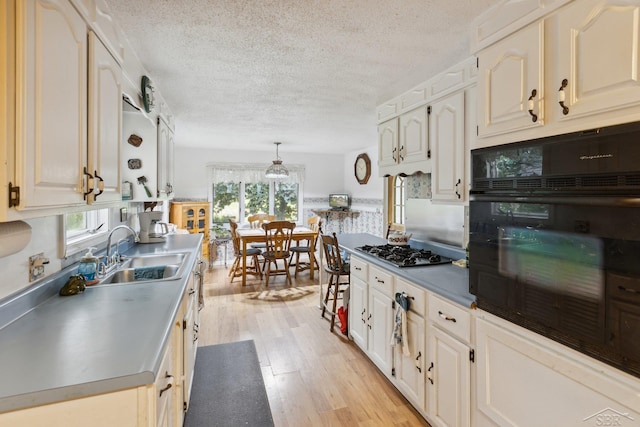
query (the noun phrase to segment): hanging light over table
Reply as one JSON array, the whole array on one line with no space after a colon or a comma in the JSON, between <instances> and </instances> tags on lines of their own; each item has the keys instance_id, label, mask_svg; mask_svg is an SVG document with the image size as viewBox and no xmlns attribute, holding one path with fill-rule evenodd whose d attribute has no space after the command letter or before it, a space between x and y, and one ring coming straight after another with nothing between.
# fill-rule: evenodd
<instances>
[{"instance_id":1,"label":"hanging light over table","mask_svg":"<svg viewBox=\"0 0 640 427\"><path fill-rule=\"evenodd\" d=\"M276 158L273 162L273 164L268 167L266 171L265 176L270 179L277 179L286 178L290 175L287 169L282 163L282 161L279 157L278 152L278 147L282 142L273 142L276 146Z\"/></svg>"}]
</instances>

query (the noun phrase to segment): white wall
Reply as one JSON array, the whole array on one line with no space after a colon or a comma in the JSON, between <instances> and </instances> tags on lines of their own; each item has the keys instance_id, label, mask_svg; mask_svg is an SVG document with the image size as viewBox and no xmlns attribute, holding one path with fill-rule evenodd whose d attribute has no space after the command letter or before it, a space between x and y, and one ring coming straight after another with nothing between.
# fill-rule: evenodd
<instances>
[{"instance_id":1,"label":"white wall","mask_svg":"<svg viewBox=\"0 0 640 427\"><path fill-rule=\"evenodd\" d=\"M345 191L351 194L354 199L377 199L382 200L383 196L384 186L385 179L378 176L379 173L377 164L378 160L378 144L360 150L349 152L345 154L344 159L343 169L345 173L344 181ZM366 153L370 159L371 163L371 176L367 184L362 185L356 180L354 172L354 166L357 156L362 153Z\"/></svg>"}]
</instances>

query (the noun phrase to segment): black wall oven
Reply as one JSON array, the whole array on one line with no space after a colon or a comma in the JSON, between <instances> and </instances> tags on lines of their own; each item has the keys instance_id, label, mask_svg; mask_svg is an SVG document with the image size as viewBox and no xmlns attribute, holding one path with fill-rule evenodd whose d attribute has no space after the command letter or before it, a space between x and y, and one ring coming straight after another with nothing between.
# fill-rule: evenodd
<instances>
[{"instance_id":1,"label":"black wall oven","mask_svg":"<svg viewBox=\"0 0 640 427\"><path fill-rule=\"evenodd\" d=\"M472 151L472 185L470 201L469 240L470 292L476 295L478 307L559 342L640 378L640 122L623 125L476 150Z\"/></svg>"}]
</instances>

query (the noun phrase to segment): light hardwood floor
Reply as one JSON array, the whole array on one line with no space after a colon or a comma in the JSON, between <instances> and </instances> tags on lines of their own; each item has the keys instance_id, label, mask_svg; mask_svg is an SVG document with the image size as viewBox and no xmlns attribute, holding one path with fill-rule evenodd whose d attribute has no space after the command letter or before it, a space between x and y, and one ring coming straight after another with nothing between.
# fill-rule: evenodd
<instances>
[{"instance_id":1,"label":"light hardwood floor","mask_svg":"<svg viewBox=\"0 0 640 427\"><path fill-rule=\"evenodd\" d=\"M340 332L339 326L331 334L328 320L322 320L318 306L319 299L318 278L310 282L308 272L300 273L291 286L285 285L283 276L272 279L268 288L258 280L249 280L243 289L238 278L231 284L225 267L220 265L206 271L204 288L205 306L200 314L199 346L203 346L251 339L255 341L275 425L291 427L310 426L429 426L426 422L362 352Z\"/></svg>"}]
</instances>

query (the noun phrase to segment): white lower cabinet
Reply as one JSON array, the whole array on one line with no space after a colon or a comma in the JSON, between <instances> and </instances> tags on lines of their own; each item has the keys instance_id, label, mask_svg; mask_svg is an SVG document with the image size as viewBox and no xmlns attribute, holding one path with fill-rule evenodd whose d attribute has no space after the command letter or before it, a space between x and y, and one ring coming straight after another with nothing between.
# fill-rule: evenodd
<instances>
[{"instance_id":1,"label":"white lower cabinet","mask_svg":"<svg viewBox=\"0 0 640 427\"><path fill-rule=\"evenodd\" d=\"M471 391L470 378L471 372L470 347L434 325L430 323L428 332L429 340L429 365L427 369L428 391L428 413L432 426L454 426L465 427L470 425L470 413Z\"/></svg>"},{"instance_id":2,"label":"white lower cabinet","mask_svg":"<svg viewBox=\"0 0 640 427\"><path fill-rule=\"evenodd\" d=\"M633 377L539 335L479 310L476 317L476 387L477 401L475 409L475 426L573 426L577 427L594 426L636 426L640 421L640 388L637 378Z\"/></svg>"},{"instance_id":3,"label":"white lower cabinet","mask_svg":"<svg viewBox=\"0 0 640 427\"><path fill-rule=\"evenodd\" d=\"M426 399L425 395L426 387L425 380L427 354L426 349L426 336L425 303L426 291L411 284L402 279L395 277L395 292L400 293L404 292L410 303L407 315L407 335L408 355L404 352L402 346L395 346L394 370L398 388L413 405L421 412L426 413Z\"/></svg>"},{"instance_id":4,"label":"white lower cabinet","mask_svg":"<svg viewBox=\"0 0 640 427\"><path fill-rule=\"evenodd\" d=\"M358 258L351 256L351 267L352 273L350 289L350 311L349 332L351 338L359 346L387 377L391 377L393 369L393 348L391 344L391 336L393 325L393 310L392 305L393 283L393 276L378 268L370 265ZM366 276L366 281L362 279Z\"/></svg>"}]
</instances>

